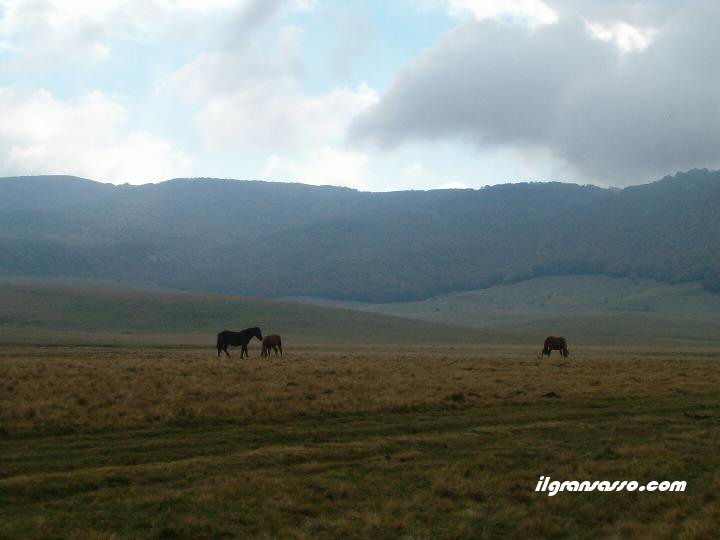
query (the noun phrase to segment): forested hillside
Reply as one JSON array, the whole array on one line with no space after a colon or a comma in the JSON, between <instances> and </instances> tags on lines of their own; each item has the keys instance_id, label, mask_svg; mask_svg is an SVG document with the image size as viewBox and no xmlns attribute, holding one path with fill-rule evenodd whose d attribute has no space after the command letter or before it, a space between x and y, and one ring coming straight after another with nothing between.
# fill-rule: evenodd
<instances>
[{"instance_id":1,"label":"forested hillside","mask_svg":"<svg viewBox=\"0 0 720 540\"><path fill-rule=\"evenodd\" d=\"M367 193L344 188L215 179L180 179L140 186L103 184L72 177L25 177L0 179L0 274L93 277L140 280L187 290L267 296L307 295L374 301L417 300L444 292L475 289L547 275L602 274L610 276L651 278L671 283L703 279L707 289L720 292L720 171L694 170L652 183L619 190L554 182L507 184L476 190L449 190Z\"/></svg>"}]
</instances>

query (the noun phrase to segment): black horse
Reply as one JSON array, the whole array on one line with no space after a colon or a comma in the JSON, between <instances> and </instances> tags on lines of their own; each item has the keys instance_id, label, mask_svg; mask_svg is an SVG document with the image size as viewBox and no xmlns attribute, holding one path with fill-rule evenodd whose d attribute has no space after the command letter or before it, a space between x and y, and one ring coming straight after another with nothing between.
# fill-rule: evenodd
<instances>
[{"instance_id":1,"label":"black horse","mask_svg":"<svg viewBox=\"0 0 720 540\"><path fill-rule=\"evenodd\" d=\"M246 355L249 356L247 346L250 340L254 337L261 341L263 338L260 328L255 327L236 332L226 330L219 333L217 337L217 342L218 358L223 350L229 358L228 346L241 346L241 358Z\"/></svg>"}]
</instances>

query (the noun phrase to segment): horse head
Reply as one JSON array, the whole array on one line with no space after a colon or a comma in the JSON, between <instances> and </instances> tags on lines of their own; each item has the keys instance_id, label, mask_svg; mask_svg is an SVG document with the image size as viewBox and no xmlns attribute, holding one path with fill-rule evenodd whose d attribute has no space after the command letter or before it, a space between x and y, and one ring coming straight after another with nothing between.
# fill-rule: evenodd
<instances>
[{"instance_id":1,"label":"horse head","mask_svg":"<svg viewBox=\"0 0 720 540\"><path fill-rule=\"evenodd\" d=\"M262 341L263 339L263 335L262 337L261 329L258 327L256 327L255 326L253 335L259 340Z\"/></svg>"}]
</instances>

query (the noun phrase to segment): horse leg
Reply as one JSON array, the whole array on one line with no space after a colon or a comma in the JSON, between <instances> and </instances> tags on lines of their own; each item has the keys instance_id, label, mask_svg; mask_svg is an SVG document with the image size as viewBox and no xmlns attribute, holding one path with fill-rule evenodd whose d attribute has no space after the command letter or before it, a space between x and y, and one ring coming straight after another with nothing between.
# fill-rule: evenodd
<instances>
[{"instance_id":1,"label":"horse leg","mask_svg":"<svg viewBox=\"0 0 720 540\"><path fill-rule=\"evenodd\" d=\"M225 353L228 358L230 357L228 350L228 346L227 344L223 346L225 347L223 348Z\"/></svg>"}]
</instances>

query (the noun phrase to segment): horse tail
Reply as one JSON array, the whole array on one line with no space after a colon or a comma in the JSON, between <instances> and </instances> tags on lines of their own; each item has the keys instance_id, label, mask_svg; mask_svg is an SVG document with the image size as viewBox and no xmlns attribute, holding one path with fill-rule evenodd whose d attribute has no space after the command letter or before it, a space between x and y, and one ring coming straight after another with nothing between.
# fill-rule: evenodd
<instances>
[{"instance_id":1,"label":"horse tail","mask_svg":"<svg viewBox=\"0 0 720 540\"><path fill-rule=\"evenodd\" d=\"M218 356L219 356L224 344L222 337L222 333L219 333L217 336L217 344Z\"/></svg>"},{"instance_id":2,"label":"horse tail","mask_svg":"<svg viewBox=\"0 0 720 540\"><path fill-rule=\"evenodd\" d=\"M283 355L282 346L282 341L279 335L278 338L278 346L280 353L281 357Z\"/></svg>"}]
</instances>

